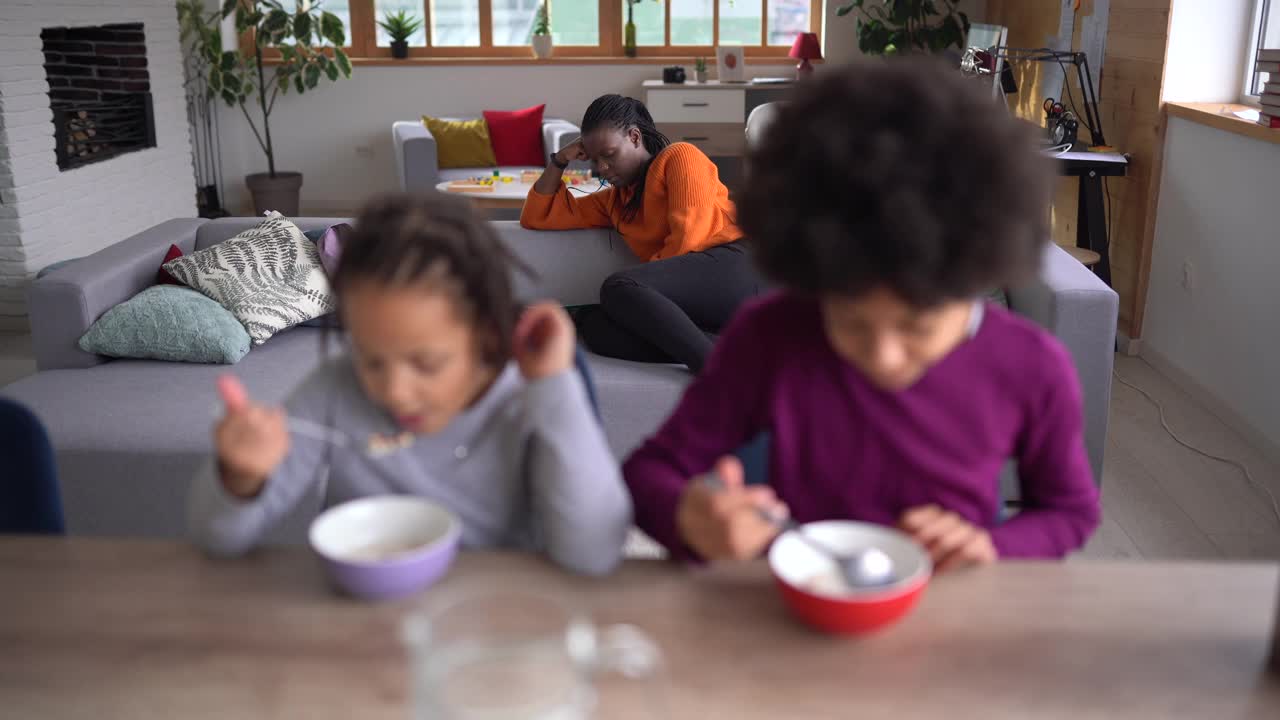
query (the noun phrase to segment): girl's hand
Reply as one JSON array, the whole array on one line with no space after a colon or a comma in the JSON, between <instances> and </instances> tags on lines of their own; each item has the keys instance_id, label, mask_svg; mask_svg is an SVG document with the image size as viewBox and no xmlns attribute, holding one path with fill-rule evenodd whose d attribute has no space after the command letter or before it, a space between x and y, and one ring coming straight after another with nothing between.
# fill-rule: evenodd
<instances>
[{"instance_id":1,"label":"girl's hand","mask_svg":"<svg viewBox=\"0 0 1280 720\"><path fill-rule=\"evenodd\" d=\"M515 327L513 346L515 358L523 376L530 381L548 377L569 369L573 363L575 340L575 329L569 316L559 304L552 302L541 302L527 308Z\"/></svg>"},{"instance_id":2,"label":"girl's hand","mask_svg":"<svg viewBox=\"0 0 1280 720\"><path fill-rule=\"evenodd\" d=\"M778 526L761 517L761 510L773 516L785 517L788 511L768 486L745 486L742 463L733 455L720 458L713 470L722 481L724 488L713 487L698 477L688 483L677 508L677 529L684 542L706 560L747 560L757 558L780 532Z\"/></svg>"},{"instance_id":3,"label":"girl's hand","mask_svg":"<svg viewBox=\"0 0 1280 720\"><path fill-rule=\"evenodd\" d=\"M268 477L284 459L289 449L289 436L284 409L258 406L250 401L243 385L234 376L224 375L218 378L218 391L226 407L226 414L215 428L214 436L222 483L229 493L240 498L252 498L260 492Z\"/></svg>"},{"instance_id":4,"label":"girl's hand","mask_svg":"<svg viewBox=\"0 0 1280 720\"><path fill-rule=\"evenodd\" d=\"M991 564L999 558L988 531L967 521L955 513L943 510L934 504L910 509L902 515L899 525L929 552L936 570L942 572L966 567Z\"/></svg>"},{"instance_id":5,"label":"girl's hand","mask_svg":"<svg viewBox=\"0 0 1280 720\"><path fill-rule=\"evenodd\" d=\"M575 161L588 161L589 159L581 138L578 138L571 143L560 150L556 153L557 159L560 163L566 164Z\"/></svg>"}]
</instances>

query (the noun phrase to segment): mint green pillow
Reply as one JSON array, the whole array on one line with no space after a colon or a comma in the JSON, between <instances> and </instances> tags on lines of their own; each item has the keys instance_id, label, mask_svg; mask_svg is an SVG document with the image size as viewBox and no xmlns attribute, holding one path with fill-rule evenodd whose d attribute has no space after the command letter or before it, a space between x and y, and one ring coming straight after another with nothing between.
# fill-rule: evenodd
<instances>
[{"instance_id":1,"label":"mint green pillow","mask_svg":"<svg viewBox=\"0 0 1280 720\"><path fill-rule=\"evenodd\" d=\"M183 362L234 364L250 350L251 338L241 322L219 303L190 288L173 285L158 285L147 289L104 313L79 340L79 347L86 352L120 358L152 359Z\"/></svg>"}]
</instances>

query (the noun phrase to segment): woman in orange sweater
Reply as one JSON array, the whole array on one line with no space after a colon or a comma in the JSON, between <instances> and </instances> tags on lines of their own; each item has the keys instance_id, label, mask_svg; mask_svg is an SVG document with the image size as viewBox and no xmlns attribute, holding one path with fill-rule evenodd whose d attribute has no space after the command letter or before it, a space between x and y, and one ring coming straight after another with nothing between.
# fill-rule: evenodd
<instances>
[{"instance_id":1,"label":"woman in orange sweater","mask_svg":"<svg viewBox=\"0 0 1280 720\"><path fill-rule=\"evenodd\" d=\"M712 335L720 331L743 302L761 291L762 283L752 266L735 218L735 208L713 162L691 143L672 143L658 130L643 103L617 94L596 99L584 114L581 139L549 157L549 164L526 199L520 221L525 228L559 230L599 227L615 228L643 264L611 275L600 288L600 310L577 317L581 337L590 349L602 355L646 362L681 362L697 373L713 347ZM574 160L589 160L610 188L577 198L562 181L563 170Z\"/></svg>"}]
</instances>

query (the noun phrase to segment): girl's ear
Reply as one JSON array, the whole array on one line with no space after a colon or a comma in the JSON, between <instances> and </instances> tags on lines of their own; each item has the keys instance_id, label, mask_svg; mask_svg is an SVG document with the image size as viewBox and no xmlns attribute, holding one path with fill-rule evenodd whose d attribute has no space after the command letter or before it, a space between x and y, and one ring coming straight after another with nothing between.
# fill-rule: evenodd
<instances>
[{"instance_id":1,"label":"girl's ear","mask_svg":"<svg viewBox=\"0 0 1280 720\"><path fill-rule=\"evenodd\" d=\"M632 127L629 131L629 138L635 147L640 148L643 142L643 135L641 131L638 127Z\"/></svg>"}]
</instances>

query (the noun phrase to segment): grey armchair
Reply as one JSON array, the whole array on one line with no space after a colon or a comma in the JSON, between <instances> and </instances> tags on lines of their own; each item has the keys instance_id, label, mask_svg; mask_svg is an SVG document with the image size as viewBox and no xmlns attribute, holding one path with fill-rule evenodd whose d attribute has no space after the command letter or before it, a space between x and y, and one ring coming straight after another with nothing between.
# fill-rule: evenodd
<instances>
[{"instance_id":1,"label":"grey armchair","mask_svg":"<svg viewBox=\"0 0 1280 720\"><path fill-rule=\"evenodd\" d=\"M416 191L433 189L440 182L490 173L494 168L465 168L439 169L436 140L421 121L398 121L393 124L392 133L398 178L401 190ZM548 153L557 151L580 136L579 127L564 119L548 118L543 121L542 130L543 148ZM509 171L522 168L501 168ZM444 118L449 119L467 119L463 118Z\"/></svg>"}]
</instances>

